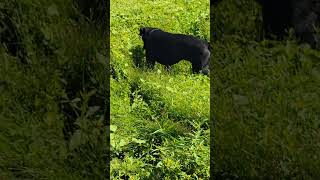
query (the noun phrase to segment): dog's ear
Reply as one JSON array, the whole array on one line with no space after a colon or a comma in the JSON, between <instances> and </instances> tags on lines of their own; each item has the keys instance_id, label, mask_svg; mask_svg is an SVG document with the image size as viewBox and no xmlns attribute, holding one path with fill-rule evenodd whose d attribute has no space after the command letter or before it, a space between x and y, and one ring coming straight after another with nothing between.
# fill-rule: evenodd
<instances>
[{"instance_id":1,"label":"dog's ear","mask_svg":"<svg viewBox=\"0 0 320 180\"><path fill-rule=\"evenodd\" d=\"M139 35L141 36L145 34L145 27L141 27L143 28L140 28L140 31Z\"/></svg>"}]
</instances>

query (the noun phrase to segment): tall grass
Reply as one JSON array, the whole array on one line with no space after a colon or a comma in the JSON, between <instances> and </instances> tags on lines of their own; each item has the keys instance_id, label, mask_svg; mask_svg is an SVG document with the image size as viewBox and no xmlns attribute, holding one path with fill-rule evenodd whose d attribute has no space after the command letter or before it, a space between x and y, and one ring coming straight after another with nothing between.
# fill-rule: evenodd
<instances>
[{"instance_id":1,"label":"tall grass","mask_svg":"<svg viewBox=\"0 0 320 180\"><path fill-rule=\"evenodd\" d=\"M91 20L82 15L73 1L51 0L47 1L41 0L26 0L24 1L5 1L1 3L0 10L1 39L0 54L0 133L0 178L9 179L104 179L106 175L107 148L106 139L105 116L107 102L106 53L106 40L101 32L96 30Z\"/></svg>"},{"instance_id":2,"label":"tall grass","mask_svg":"<svg viewBox=\"0 0 320 180\"><path fill-rule=\"evenodd\" d=\"M214 154L215 174L216 178L236 177L241 178L300 179L315 179L320 176L319 129L320 85L319 87L320 57L319 50L314 50L303 44L299 45L293 37L289 35L284 41L259 40L261 36L261 18L260 7L253 1L241 1L227 0L212 8L214 25L216 32L216 41L213 45L213 78L213 109L211 116L214 121Z\"/></svg>"},{"instance_id":3,"label":"tall grass","mask_svg":"<svg viewBox=\"0 0 320 180\"><path fill-rule=\"evenodd\" d=\"M139 36L139 28L143 26L157 27L170 32L190 34L209 40L209 1L143 1L139 0L129 1L121 1L115 0L111 3L110 34L111 66L112 72L110 86L111 95L110 99L111 115L111 178L117 179L121 178L126 179L209 179L209 89L209 79L206 75L192 75L190 63L183 61L175 65L168 71L158 63L153 70L146 68L142 41Z\"/></svg>"}]
</instances>

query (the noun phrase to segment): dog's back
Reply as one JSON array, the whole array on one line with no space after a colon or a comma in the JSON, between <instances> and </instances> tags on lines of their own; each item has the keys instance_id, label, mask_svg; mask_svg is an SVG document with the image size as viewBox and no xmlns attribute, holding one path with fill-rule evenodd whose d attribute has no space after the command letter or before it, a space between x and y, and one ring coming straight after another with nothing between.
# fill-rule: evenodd
<instances>
[{"instance_id":1,"label":"dog's back","mask_svg":"<svg viewBox=\"0 0 320 180\"><path fill-rule=\"evenodd\" d=\"M208 44L201 40L197 38L190 35L176 34L171 33L163 31L159 29L152 29L150 32L149 37L146 41L147 48L149 48L153 57L157 59L159 63L164 64L172 65L183 59L191 61L195 58L199 57L201 54L205 54L208 49Z\"/></svg>"},{"instance_id":2,"label":"dog's back","mask_svg":"<svg viewBox=\"0 0 320 180\"><path fill-rule=\"evenodd\" d=\"M181 60L186 60L192 62L192 68L193 72L198 72L205 67L209 65L210 54L209 45L208 43L190 35L176 34L171 33L163 31L156 28L144 27L140 29L140 36L142 37L144 44L144 48L146 51L146 60L149 65L154 66L155 61L167 66L170 66L177 63Z\"/></svg>"}]
</instances>

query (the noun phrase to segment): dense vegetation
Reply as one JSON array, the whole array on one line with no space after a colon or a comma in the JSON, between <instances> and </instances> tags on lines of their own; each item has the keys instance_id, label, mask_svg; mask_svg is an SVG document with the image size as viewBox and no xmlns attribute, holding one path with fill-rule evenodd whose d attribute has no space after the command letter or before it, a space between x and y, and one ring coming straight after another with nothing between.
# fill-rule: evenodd
<instances>
[{"instance_id":1,"label":"dense vegetation","mask_svg":"<svg viewBox=\"0 0 320 180\"><path fill-rule=\"evenodd\" d=\"M320 177L320 138L320 50L309 49L308 45L299 45L289 31L287 38L281 41L262 40L261 17L261 10L258 4L253 0L226 0L211 8L212 14L213 36L216 40L213 44L212 81L213 92L212 97L212 114L214 125L211 129L214 136L212 143L214 145L213 154L214 174L217 179L229 177L245 179L250 178L293 179L315 179Z\"/></svg>"},{"instance_id":2,"label":"dense vegetation","mask_svg":"<svg viewBox=\"0 0 320 180\"><path fill-rule=\"evenodd\" d=\"M190 34L209 40L209 1L183 0L170 1L166 0L144 1L140 0L126 1L115 0L111 2L110 22L111 76L110 84L111 128L111 178L136 179L209 179L209 112L210 108L209 91L209 77L191 73L191 64L183 61L173 66L170 71L165 70L163 66L157 63L154 70L146 68L142 41L139 36L139 28L143 26L157 27L170 32Z\"/></svg>"},{"instance_id":3,"label":"dense vegetation","mask_svg":"<svg viewBox=\"0 0 320 180\"><path fill-rule=\"evenodd\" d=\"M0 179L104 179L109 172L106 166L108 149L106 125L107 99L109 91L107 74L105 26L106 14L104 1L40 0L4 1L0 4ZM215 177L263 178L314 179L320 176L320 129L320 51L311 49L306 45L299 45L290 33L284 41L262 40L260 7L252 0L226 0L212 9L213 49L211 82L212 121L211 132L214 136L211 143ZM110 85L111 95L111 178L134 179L209 179L209 80L207 76L191 74L191 65L182 61L167 72L159 63L153 71L145 67L141 40L138 35L138 29L142 26L154 26L168 31L195 35L209 40L209 1L183 0L168 1L158 0L145 2L141 0L125 1L116 0L111 3L111 74Z\"/></svg>"},{"instance_id":4,"label":"dense vegetation","mask_svg":"<svg viewBox=\"0 0 320 180\"><path fill-rule=\"evenodd\" d=\"M84 0L75 1L69 0L24 0L22 1L0 1L0 8L0 143L0 179L105 179L107 172L106 164L107 160L106 125L105 119L108 89L106 49L105 27L98 24L106 24L106 4L99 1L90 1L90 5Z\"/></svg>"}]
</instances>

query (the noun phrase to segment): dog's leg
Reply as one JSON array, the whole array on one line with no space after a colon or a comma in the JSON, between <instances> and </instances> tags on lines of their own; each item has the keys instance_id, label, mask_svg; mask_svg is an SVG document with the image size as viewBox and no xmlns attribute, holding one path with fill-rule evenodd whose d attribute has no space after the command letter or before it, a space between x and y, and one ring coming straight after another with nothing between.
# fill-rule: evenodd
<instances>
[{"instance_id":1,"label":"dog's leg","mask_svg":"<svg viewBox=\"0 0 320 180\"><path fill-rule=\"evenodd\" d=\"M195 73L199 73L201 69L201 65L198 63L192 63L192 72Z\"/></svg>"}]
</instances>

